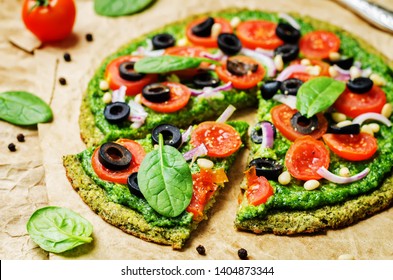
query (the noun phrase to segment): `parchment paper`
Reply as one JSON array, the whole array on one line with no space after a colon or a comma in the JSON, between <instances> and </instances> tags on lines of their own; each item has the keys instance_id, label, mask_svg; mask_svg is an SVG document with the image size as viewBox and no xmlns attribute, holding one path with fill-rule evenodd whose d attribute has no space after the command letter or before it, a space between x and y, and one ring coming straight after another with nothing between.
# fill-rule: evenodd
<instances>
[{"instance_id":1,"label":"parchment paper","mask_svg":"<svg viewBox=\"0 0 393 280\"><path fill-rule=\"evenodd\" d=\"M393 210L391 209L344 229L331 231L320 235L288 237L281 237L268 234L258 235L237 231L232 227L237 207L238 187L246 161L247 150L243 153L229 175L230 181L215 205L209 219L200 224L198 230L194 232L183 250L175 251L170 247L146 242L124 233L120 230L106 223L84 204L67 180L61 159L62 155L78 153L85 148L79 136L78 115L82 95L93 72L103 59L131 39L169 23L196 14L232 7L237 7L275 11L294 11L336 24L365 39L393 61L393 40L391 35L375 29L353 14L331 1L300 0L294 1L283 0L267 1L248 0L238 1L159 0L151 7L142 13L127 17L113 19L95 15L91 1L77 1L78 7L77 19L73 35L66 41L52 45L46 45L34 52L37 86L44 99L49 100L55 115L53 123L39 125L39 139L42 150L49 204L67 207L79 213L94 224L93 244L84 245L64 254L50 254L50 259L232 259L238 259L236 251L240 248L247 249L251 259L336 259L343 254L351 254L357 259L393 259L393 243L391 239L391 231L393 227ZM237 118L253 121L253 111L247 112L238 112ZM195 249L200 244L205 245L207 256L200 256ZM67 51L72 55L72 62L64 62L62 55ZM85 33L93 33L94 42L88 42L84 39ZM64 77L67 81L67 86L60 86L57 81L59 77ZM390 0L378 1L393 9L393 4ZM27 69L17 69L17 72L25 73ZM23 258L23 253L13 258ZM6 167L7 172L12 167ZM41 153L37 152L35 158Z\"/></svg>"}]
</instances>

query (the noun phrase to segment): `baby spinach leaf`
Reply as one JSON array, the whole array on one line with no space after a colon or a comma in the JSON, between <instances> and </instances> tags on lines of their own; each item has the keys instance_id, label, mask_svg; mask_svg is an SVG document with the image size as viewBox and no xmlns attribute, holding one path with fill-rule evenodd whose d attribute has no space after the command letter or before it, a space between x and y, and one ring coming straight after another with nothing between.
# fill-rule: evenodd
<instances>
[{"instance_id":1,"label":"baby spinach leaf","mask_svg":"<svg viewBox=\"0 0 393 280\"><path fill-rule=\"evenodd\" d=\"M164 55L166 56L149 57L145 57L137 61L134 66L135 71L141 73L163 73L193 68L197 68L201 62L206 61L210 63L217 63L217 62L206 58L196 57L176 56Z\"/></svg>"},{"instance_id":2,"label":"baby spinach leaf","mask_svg":"<svg viewBox=\"0 0 393 280\"><path fill-rule=\"evenodd\" d=\"M147 7L154 0L94 0L94 8L97 14L105 16L114 17L128 15L139 12Z\"/></svg>"},{"instance_id":3,"label":"baby spinach leaf","mask_svg":"<svg viewBox=\"0 0 393 280\"><path fill-rule=\"evenodd\" d=\"M163 144L163 138L161 134L159 136L159 147L146 155L140 166L138 173L138 184L142 193L151 207L160 214L166 217L175 217L181 214L187 207L191 201L193 190L193 183L190 169L182 154L176 149L170 146Z\"/></svg>"},{"instance_id":4,"label":"baby spinach leaf","mask_svg":"<svg viewBox=\"0 0 393 280\"><path fill-rule=\"evenodd\" d=\"M328 77L318 77L308 81L301 86L298 91L297 96L296 108L300 113L308 118L312 117L312 116L329 108L337 99L341 95L345 89L345 83L338 81Z\"/></svg>"},{"instance_id":5,"label":"baby spinach leaf","mask_svg":"<svg viewBox=\"0 0 393 280\"><path fill-rule=\"evenodd\" d=\"M76 213L68 209L54 206L49 206L36 210L30 218L27 224L27 230L32 240L40 246L44 250L55 253L60 253L66 251L83 244L90 243L93 239L89 236L92 234L93 228L90 222Z\"/></svg>"},{"instance_id":6,"label":"baby spinach leaf","mask_svg":"<svg viewBox=\"0 0 393 280\"><path fill-rule=\"evenodd\" d=\"M53 117L52 110L43 100L31 93L22 91L10 91L6 92L0 93L0 119L2 119L13 124L20 125L31 125L51 121Z\"/></svg>"}]
</instances>

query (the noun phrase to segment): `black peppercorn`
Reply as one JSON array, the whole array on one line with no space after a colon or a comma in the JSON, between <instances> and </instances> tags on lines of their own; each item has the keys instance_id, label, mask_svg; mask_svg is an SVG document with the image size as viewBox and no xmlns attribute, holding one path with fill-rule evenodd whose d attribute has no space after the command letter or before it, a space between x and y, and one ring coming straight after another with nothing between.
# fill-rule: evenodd
<instances>
[{"instance_id":1,"label":"black peppercorn","mask_svg":"<svg viewBox=\"0 0 393 280\"><path fill-rule=\"evenodd\" d=\"M22 134L18 134L17 137L18 142L24 142L25 140L25 136Z\"/></svg>"},{"instance_id":2,"label":"black peppercorn","mask_svg":"<svg viewBox=\"0 0 393 280\"><path fill-rule=\"evenodd\" d=\"M238 255L240 259L245 260L249 257L248 256L247 250L246 250L243 248L242 248L238 250Z\"/></svg>"},{"instance_id":3,"label":"black peppercorn","mask_svg":"<svg viewBox=\"0 0 393 280\"><path fill-rule=\"evenodd\" d=\"M205 255L206 251L204 246L202 245L198 245L196 248L197 252L201 255Z\"/></svg>"},{"instance_id":4,"label":"black peppercorn","mask_svg":"<svg viewBox=\"0 0 393 280\"><path fill-rule=\"evenodd\" d=\"M71 60L71 55L68 53L64 53L63 57L66 62L70 62Z\"/></svg>"},{"instance_id":5,"label":"black peppercorn","mask_svg":"<svg viewBox=\"0 0 393 280\"><path fill-rule=\"evenodd\" d=\"M93 40L93 35L90 33L88 33L88 35L87 33L85 37L88 42L94 41Z\"/></svg>"},{"instance_id":6,"label":"black peppercorn","mask_svg":"<svg viewBox=\"0 0 393 280\"><path fill-rule=\"evenodd\" d=\"M11 152L15 152L16 151L16 147L14 143L10 143L8 146L8 148Z\"/></svg>"},{"instance_id":7,"label":"black peppercorn","mask_svg":"<svg viewBox=\"0 0 393 280\"><path fill-rule=\"evenodd\" d=\"M67 83L66 79L62 77L60 78L59 79L59 83L62 85L66 85Z\"/></svg>"}]
</instances>

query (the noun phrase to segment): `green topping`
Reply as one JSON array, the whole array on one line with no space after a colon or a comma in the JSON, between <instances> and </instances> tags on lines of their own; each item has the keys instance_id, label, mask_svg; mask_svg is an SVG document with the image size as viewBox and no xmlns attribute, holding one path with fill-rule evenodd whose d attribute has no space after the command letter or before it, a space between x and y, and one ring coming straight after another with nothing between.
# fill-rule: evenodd
<instances>
[{"instance_id":1,"label":"green topping","mask_svg":"<svg viewBox=\"0 0 393 280\"><path fill-rule=\"evenodd\" d=\"M296 107L300 113L308 118L312 117L312 116L329 108L343 92L345 89L345 83L326 77L319 77L312 79L302 85L299 89L297 95L297 100Z\"/></svg>"},{"instance_id":2,"label":"green topping","mask_svg":"<svg viewBox=\"0 0 393 280\"><path fill-rule=\"evenodd\" d=\"M146 155L140 166L138 173L138 180L139 188L151 207L160 214L166 217L175 217L181 214L187 207L191 201L193 190L193 182L190 168L182 155L178 150L170 146L163 144L163 137L161 133L159 136L159 147Z\"/></svg>"},{"instance_id":3,"label":"green topping","mask_svg":"<svg viewBox=\"0 0 393 280\"><path fill-rule=\"evenodd\" d=\"M100 15L106 16L113 17L128 15L136 13L146 8L153 0L94 0L94 6L95 12Z\"/></svg>"},{"instance_id":4,"label":"green topping","mask_svg":"<svg viewBox=\"0 0 393 280\"><path fill-rule=\"evenodd\" d=\"M44 250L55 253L60 253L86 243L90 243L93 239L90 235L92 234L93 228L90 222L76 213L68 209L54 206L49 206L36 210L30 218L27 224L27 230L32 240L40 246Z\"/></svg>"}]
</instances>

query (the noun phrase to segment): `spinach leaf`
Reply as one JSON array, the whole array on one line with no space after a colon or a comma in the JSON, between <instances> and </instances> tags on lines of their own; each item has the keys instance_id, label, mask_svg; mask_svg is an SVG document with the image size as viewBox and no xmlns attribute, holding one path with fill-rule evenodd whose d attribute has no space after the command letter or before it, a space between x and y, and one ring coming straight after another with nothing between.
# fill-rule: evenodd
<instances>
[{"instance_id":1,"label":"spinach leaf","mask_svg":"<svg viewBox=\"0 0 393 280\"><path fill-rule=\"evenodd\" d=\"M94 0L94 6L95 12L100 15L106 16L113 17L128 15L136 13L146 8L153 0Z\"/></svg>"},{"instance_id":2,"label":"spinach leaf","mask_svg":"<svg viewBox=\"0 0 393 280\"><path fill-rule=\"evenodd\" d=\"M187 207L191 201L193 190L193 183L190 169L182 154L176 149L170 146L163 144L163 137L161 133L159 136L159 147L146 155L140 166L138 173L138 184L142 193L151 207L160 214L166 217L175 217L181 214Z\"/></svg>"},{"instance_id":3,"label":"spinach leaf","mask_svg":"<svg viewBox=\"0 0 393 280\"><path fill-rule=\"evenodd\" d=\"M137 61L134 66L135 71L141 73L163 73L193 68L197 68L201 62L206 61L210 63L217 63L216 61L205 58L197 57L176 56L164 55L166 56L149 57L145 57Z\"/></svg>"},{"instance_id":4,"label":"spinach leaf","mask_svg":"<svg viewBox=\"0 0 393 280\"><path fill-rule=\"evenodd\" d=\"M47 122L52 120L53 116L51 108L40 98L30 93L21 91L10 91L6 92L0 93L0 119L2 119L13 124L20 125L31 125L39 123Z\"/></svg>"},{"instance_id":5,"label":"spinach leaf","mask_svg":"<svg viewBox=\"0 0 393 280\"><path fill-rule=\"evenodd\" d=\"M68 209L54 206L49 206L36 210L30 218L27 224L27 230L32 240L40 246L44 250L55 253L60 253L66 251L83 244L89 243L93 240L91 236L93 228L90 222L85 219L78 214Z\"/></svg>"},{"instance_id":6,"label":"spinach leaf","mask_svg":"<svg viewBox=\"0 0 393 280\"><path fill-rule=\"evenodd\" d=\"M308 81L301 86L298 91L297 96L296 108L300 113L308 118L312 117L314 115L327 109L332 105L345 89L345 83L338 81L328 77L318 77Z\"/></svg>"}]
</instances>

